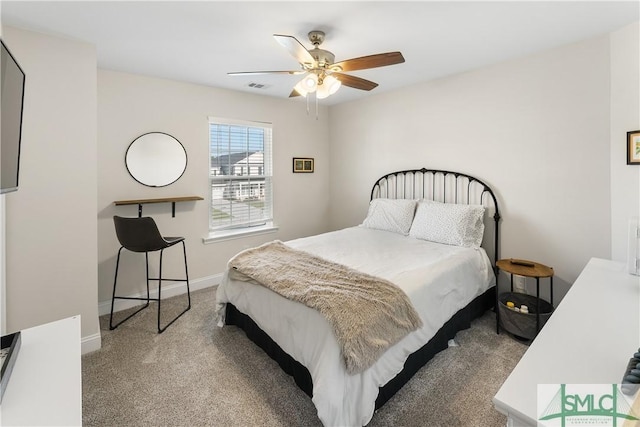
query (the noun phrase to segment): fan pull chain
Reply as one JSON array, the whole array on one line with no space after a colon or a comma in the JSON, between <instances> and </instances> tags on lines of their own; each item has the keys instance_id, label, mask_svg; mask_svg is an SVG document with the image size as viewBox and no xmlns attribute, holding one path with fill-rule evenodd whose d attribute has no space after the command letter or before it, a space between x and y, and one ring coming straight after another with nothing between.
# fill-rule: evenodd
<instances>
[{"instance_id":1,"label":"fan pull chain","mask_svg":"<svg viewBox=\"0 0 640 427\"><path fill-rule=\"evenodd\" d=\"M316 120L318 120L318 98L316 93L315 97L316 109L315 107L316 113Z\"/></svg>"},{"instance_id":2,"label":"fan pull chain","mask_svg":"<svg viewBox=\"0 0 640 427\"><path fill-rule=\"evenodd\" d=\"M304 97L306 98L306 110L308 116L309 114L309 109L310 111L309 104L309 96Z\"/></svg>"}]
</instances>

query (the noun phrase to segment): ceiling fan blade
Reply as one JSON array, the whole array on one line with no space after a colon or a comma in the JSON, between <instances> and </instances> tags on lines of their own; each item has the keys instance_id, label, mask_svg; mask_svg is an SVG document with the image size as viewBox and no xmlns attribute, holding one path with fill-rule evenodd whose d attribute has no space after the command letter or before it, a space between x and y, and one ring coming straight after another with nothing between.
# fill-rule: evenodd
<instances>
[{"instance_id":1,"label":"ceiling fan blade","mask_svg":"<svg viewBox=\"0 0 640 427\"><path fill-rule=\"evenodd\" d=\"M404 58L400 52L388 52L386 53L376 54L347 60L332 64L330 68L339 71L353 71L392 65L405 62Z\"/></svg>"},{"instance_id":2,"label":"ceiling fan blade","mask_svg":"<svg viewBox=\"0 0 640 427\"><path fill-rule=\"evenodd\" d=\"M279 44L286 48L290 53L291 55L295 57L300 64L304 65L308 65L309 67L313 67L315 63L315 59L313 57L308 51L295 37L286 35L282 35L274 34L273 36Z\"/></svg>"},{"instance_id":3,"label":"ceiling fan blade","mask_svg":"<svg viewBox=\"0 0 640 427\"><path fill-rule=\"evenodd\" d=\"M343 85L351 87L358 89L369 91L373 89L379 85L374 82L358 77L353 76L345 74L335 72L331 74L331 75L337 78Z\"/></svg>"},{"instance_id":4,"label":"ceiling fan blade","mask_svg":"<svg viewBox=\"0 0 640 427\"><path fill-rule=\"evenodd\" d=\"M294 89L293 89L289 96L290 98L300 96L302 95L299 93Z\"/></svg>"},{"instance_id":5,"label":"ceiling fan blade","mask_svg":"<svg viewBox=\"0 0 640 427\"><path fill-rule=\"evenodd\" d=\"M283 74L294 75L303 74L307 72L303 70L297 70L295 71L261 71L239 72L230 72L226 74L233 76L242 75L251 75L274 74Z\"/></svg>"}]
</instances>

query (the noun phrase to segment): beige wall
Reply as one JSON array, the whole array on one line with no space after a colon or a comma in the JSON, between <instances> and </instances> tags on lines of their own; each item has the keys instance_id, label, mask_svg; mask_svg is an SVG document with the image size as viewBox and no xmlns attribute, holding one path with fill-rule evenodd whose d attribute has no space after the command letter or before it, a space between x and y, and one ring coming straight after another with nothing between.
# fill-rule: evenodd
<instances>
[{"instance_id":1,"label":"beige wall","mask_svg":"<svg viewBox=\"0 0 640 427\"><path fill-rule=\"evenodd\" d=\"M305 103L286 99L280 99L99 69L98 76L98 265L100 310L106 312L111 295L118 245L114 230L112 215L137 216L137 206L113 206L115 200L194 195L205 197L204 201L178 204L176 217L172 219L170 205L146 205L142 213L153 216L164 235L186 236L190 278L196 287L214 284L230 258L241 250L274 239L286 240L327 231L329 202L329 155L327 110L321 106L319 120L314 113L307 115ZM276 233L206 244L201 241L208 233L208 116L273 123L274 187L274 219L279 229ZM189 158L186 173L175 183L166 187L154 188L143 186L130 177L125 167L124 158L128 146L137 136L150 131L161 131L172 135L184 145ZM144 284L144 255L124 253L119 281L124 296L142 292ZM315 157L315 174L292 174L292 157ZM180 251L166 253L167 275L178 277L183 272ZM154 263L152 272L158 269Z\"/></svg>"},{"instance_id":2,"label":"beige wall","mask_svg":"<svg viewBox=\"0 0 640 427\"><path fill-rule=\"evenodd\" d=\"M591 257L609 257L611 252L610 233L609 92L609 37L605 36L519 59L331 108L331 221L334 228L357 224L366 213L370 188L375 179L389 171L423 167L466 172L483 180L496 191L503 217L501 224L501 256L536 260L556 268L556 296L561 297ZM535 292L535 283L527 285ZM545 296L547 286L542 286Z\"/></svg>"},{"instance_id":3,"label":"beige wall","mask_svg":"<svg viewBox=\"0 0 640 427\"><path fill-rule=\"evenodd\" d=\"M6 195L6 301L7 333L78 314L82 320L82 336L94 346L100 347L99 326L97 316L97 236L96 201L97 197L96 92L96 49L93 45L3 26L3 36L26 74L19 190Z\"/></svg>"},{"instance_id":4,"label":"beige wall","mask_svg":"<svg viewBox=\"0 0 640 427\"><path fill-rule=\"evenodd\" d=\"M612 248L611 259L618 261L627 262L628 240L628 222L630 218L640 216L640 168L635 165L626 165L626 132L640 129L640 24L636 22L611 34L611 123L610 146L611 182L611 208L612 212L611 231Z\"/></svg>"}]
</instances>

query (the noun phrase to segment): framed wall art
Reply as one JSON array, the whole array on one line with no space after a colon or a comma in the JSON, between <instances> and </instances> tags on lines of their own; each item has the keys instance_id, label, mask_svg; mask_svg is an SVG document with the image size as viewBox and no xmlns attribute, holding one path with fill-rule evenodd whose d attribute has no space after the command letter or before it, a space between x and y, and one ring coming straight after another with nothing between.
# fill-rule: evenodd
<instances>
[{"instance_id":1,"label":"framed wall art","mask_svg":"<svg viewBox=\"0 0 640 427\"><path fill-rule=\"evenodd\" d=\"M627 132L627 165L640 165L640 130L633 131Z\"/></svg>"},{"instance_id":2,"label":"framed wall art","mask_svg":"<svg viewBox=\"0 0 640 427\"><path fill-rule=\"evenodd\" d=\"M293 173L314 173L314 158L293 158Z\"/></svg>"}]
</instances>

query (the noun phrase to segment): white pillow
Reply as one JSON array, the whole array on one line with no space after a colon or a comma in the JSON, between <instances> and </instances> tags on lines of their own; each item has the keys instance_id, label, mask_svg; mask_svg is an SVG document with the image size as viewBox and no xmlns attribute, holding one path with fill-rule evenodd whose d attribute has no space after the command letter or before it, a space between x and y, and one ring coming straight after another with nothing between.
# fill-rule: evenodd
<instances>
[{"instance_id":1,"label":"white pillow","mask_svg":"<svg viewBox=\"0 0 640 427\"><path fill-rule=\"evenodd\" d=\"M483 217L485 208L481 205L451 204L424 200L419 202L412 225L409 232L409 236L420 239L452 245L468 247L481 247L484 229Z\"/></svg>"},{"instance_id":2,"label":"white pillow","mask_svg":"<svg viewBox=\"0 0 640 427\"><path fill-rule=\"evenodd\" d=\"M413 219L417 202L416 200L400 199L389 199L379 198L371 201L369 207L367 216L361 226L368 228L389 231L405 235L408 235Z\"/></svg>"}]
</instances>

